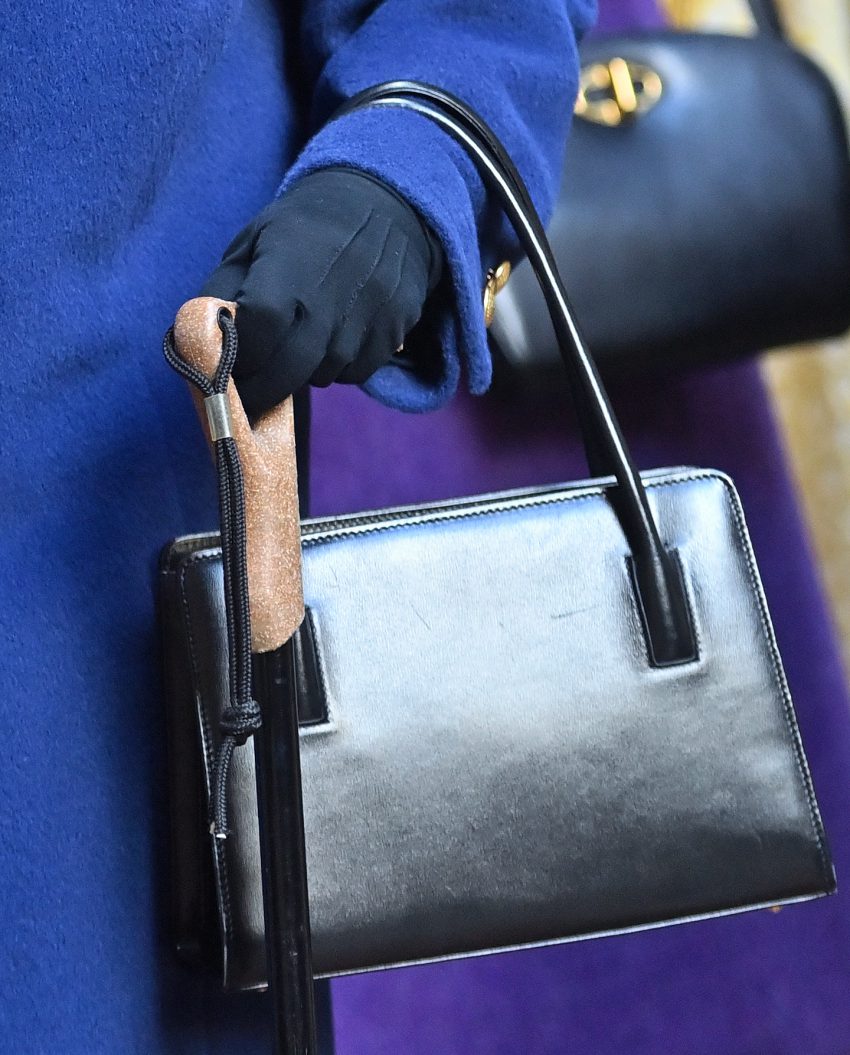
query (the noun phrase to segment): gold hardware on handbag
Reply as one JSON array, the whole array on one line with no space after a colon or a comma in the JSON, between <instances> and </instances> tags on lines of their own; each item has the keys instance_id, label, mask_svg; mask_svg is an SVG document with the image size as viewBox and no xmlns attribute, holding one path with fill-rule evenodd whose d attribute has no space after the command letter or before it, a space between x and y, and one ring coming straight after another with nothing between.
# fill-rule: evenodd
<instances>
[{"instance_id":1,"label":"gold hardware on handbag","mask_svg":"<svg viewBox=\"0 0 850 1055\"><path fill-rule=\"evenodd\" d=\"M611 127L615 127L651 110L661 98L663 87L660 75L648 66L617 56L606 62L597 62L581 68L579 90L574 109L575 115L589 121Z\"/></svg>"}]
</instances>

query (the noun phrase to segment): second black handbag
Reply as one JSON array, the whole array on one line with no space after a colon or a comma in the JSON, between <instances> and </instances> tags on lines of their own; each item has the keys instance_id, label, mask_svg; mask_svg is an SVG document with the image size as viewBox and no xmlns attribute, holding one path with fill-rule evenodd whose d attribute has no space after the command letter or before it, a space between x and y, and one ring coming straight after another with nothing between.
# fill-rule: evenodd
<instances>
[{"instance_id":1,"label":"second black handbag","mask_svg":"<svg viewBox=\"0 0 850 1055\"><path fill-rule=\"evenodd\" d=\"M619 376L719 362L781 346L836 336L850 327L850 167L844 114L826 74L761 18L761 32L751 37L665 30L586 40L581 49L583 103L573 122L559 198L547 233L592 354L605 374ZM531 266L518 265L498 299L490 334L498 355L513 380L548 385L561 369L558 345Z\"/></svg>"}]
</instances>

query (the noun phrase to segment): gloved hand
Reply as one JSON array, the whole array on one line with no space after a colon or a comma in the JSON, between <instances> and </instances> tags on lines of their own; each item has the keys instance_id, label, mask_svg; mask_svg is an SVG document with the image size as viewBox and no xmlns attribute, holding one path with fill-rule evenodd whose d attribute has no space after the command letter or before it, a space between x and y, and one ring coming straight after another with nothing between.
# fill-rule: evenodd
<instances>
[{"instance_id":1,"label":"gloved hand","mask_svg":"<svg viewBox=\"0 0 850 1055\"><path fill-rule=\"evenodd\" d=\"M203 294L236 301L239 349L233 376L247 413L254 418L308 382L321 387L336 381L360 384L391 359L421 315L424 303L441 276L443 256L440 244L411 206L379 180L354 169L331 167L304 177L242 230L227 249L220 265L204 285Z\"/></svg>"}]
</instances>

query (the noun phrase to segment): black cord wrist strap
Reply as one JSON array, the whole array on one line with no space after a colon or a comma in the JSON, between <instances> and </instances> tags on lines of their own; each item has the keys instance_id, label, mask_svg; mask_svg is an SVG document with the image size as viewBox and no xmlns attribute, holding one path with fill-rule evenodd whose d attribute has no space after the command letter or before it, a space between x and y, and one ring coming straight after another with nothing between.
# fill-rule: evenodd
<instances>
[{"instance_id":1,"label":"black cord wrist strap","mask_svg":"<svg viewBox=\"0 0 850 1055\"><path fill-rule=\"evenodd\" d=\"M229 703L220 720L220 742L214 766L210 814L210 832L217 839L227 838L227 783L233 751L261 728L260 707L252 697L251 656L251 627L248 590L246 532L243 474L237 446L229 428L229 407L226 393L238 347L235 322L227 309L220 309L218 322L223 334L222 355L212 380L199 369L187 362L176 352L172 327L164 337L164 354L169 365L204 396L215 454L218 477L219 506L228 651Z\"/></svg>"}]
</instances>

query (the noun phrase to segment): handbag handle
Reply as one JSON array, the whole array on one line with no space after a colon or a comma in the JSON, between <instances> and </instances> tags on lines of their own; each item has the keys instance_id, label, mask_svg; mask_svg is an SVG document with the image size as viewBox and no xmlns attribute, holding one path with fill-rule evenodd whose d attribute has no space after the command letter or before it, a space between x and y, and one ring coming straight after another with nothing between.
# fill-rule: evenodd
<instances>
[{"instance_id":1,"label":"handbag handle","mask_svg":"<svg viewBox=\"0 0 850 1055\"><path fill-rule=\"evenodd\" d=\"M785 34L781 17L774 0L747 0L747 4L753 19L756 28L759 33L784 39Z\"/></svg>"},{"instance_id":2,"label":"handbag handle","mask_svg":"<svg viewBox=\"0 0 850 1055\"><path fill-rule=\"evenodd\" d=\"M614 476L617 486L608 494L631 551L638 595L644 617L651 662L659 667L688 661L697 653L678 562L663 546L646 494L593 361L583 341L543 227L528 190L503 145L482 118L459 99L443 89L413 81L393 81L374 86L354 96L334 114L332 121L352 111L378 105L401 107L421 114L439 125L467 150L486 186L495 194L515 231L542 288L568 374L577 409L589 466L594 476Z\"/></svg>"}]
</instances>

